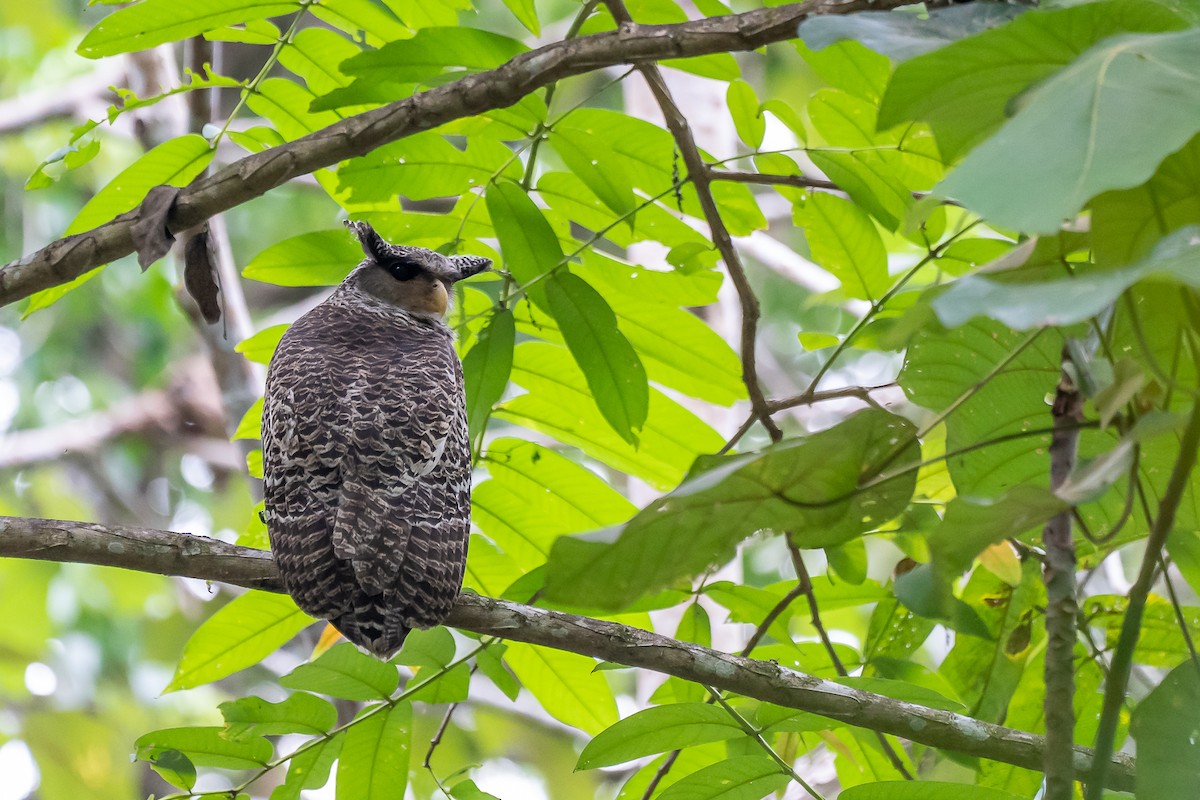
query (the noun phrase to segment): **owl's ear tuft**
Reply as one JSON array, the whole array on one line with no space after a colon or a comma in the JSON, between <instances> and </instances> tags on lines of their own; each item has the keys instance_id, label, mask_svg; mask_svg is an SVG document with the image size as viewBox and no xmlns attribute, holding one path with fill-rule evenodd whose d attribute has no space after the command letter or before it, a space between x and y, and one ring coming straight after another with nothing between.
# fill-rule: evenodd
<instances>
[{"instance_id":1,"label":"owl's ear tuft","mask_svg":"<svg viewBox=\"0 0 1200 800\"><path fill-rule=\"evenodd\" d=\"M463 255L449 256L449 260L453 266L457 274L456 281L464 279L489 269L492 263L491 259L479 256Z\"/></svg>"},{"instance_id":2,"label":"owl's ear tuft","mask_svg":"<svg viewBox=\"0 0 1200 800\"><path fill-rule=\"evenodd\" d=\"M380 237L370 224L362 221L346 220L344 224L356 235L366 255L377 265L383 268L397 280L405 281L413 278L422 271L423 265L416 259L410 258L410 249L389 244Z\"/></svg>"}]
</instances>

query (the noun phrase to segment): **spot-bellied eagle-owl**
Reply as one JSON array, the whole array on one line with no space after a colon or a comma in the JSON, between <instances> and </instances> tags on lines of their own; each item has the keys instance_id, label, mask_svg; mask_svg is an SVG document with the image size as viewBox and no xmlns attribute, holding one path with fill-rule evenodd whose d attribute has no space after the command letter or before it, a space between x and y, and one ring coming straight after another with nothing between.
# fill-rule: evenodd
<instances>
[{"instance_id":1,"label":"spot-bellied eagle-owl","mask_svg":"<svg viewBox=\"0 0 1200 800\"><path fill-rule=\"evenodd\" d=\"M294 323L282 339L269 365L263 415L265 520L284 586L304 612L328 620L348 639L384 659L397 652L411 628L437 625L450 613L463 579L470 520L470 457L462 373L451 331L443 321L453 283L489 268L489 259L469 256L444 256L427 249L389 245L365 222L348 222L368 256L325 301Z\"/></svg>"}]
</instances>

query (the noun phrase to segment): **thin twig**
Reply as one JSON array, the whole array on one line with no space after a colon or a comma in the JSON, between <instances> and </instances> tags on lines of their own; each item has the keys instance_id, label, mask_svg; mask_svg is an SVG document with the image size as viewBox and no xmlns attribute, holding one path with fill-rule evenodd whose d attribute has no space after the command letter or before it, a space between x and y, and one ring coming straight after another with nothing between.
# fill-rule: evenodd
<instances>
[{"instance_id":1,"label":"thin twig","mask_svg":"<svg viewBox=\"0 0 1200 800\"><path fill-rule=\"evenodd\" d=\"M741 340L740 345L743 381L746 386L752 408L774 441L778 441L783 434L771 417L759 379L756 359L757 329L760 316L760 306L747 277L741 260L711 192L710 170L703 158L692 134L689 123L675 102L657 66L649 62L642 62L636 66L645 79L663 114L668 129L671 133L679 150L696 193L714 245L720 254L736 290L741 307ZM636 27L622 0L605 0L605 4L618 25L618 30L625 31Z\"/></svg>"},{"instance_id":2,"label":"thin twig","mask_svg":"<svg viewBox=\"0 0 1200 800\"><path fill-rule=\"evenodd\" d=\"M447 709L436 732L430 741L429 747L424 757L422 766L432 773L431 760L436 749L441 742L452 718L455 712L461 704L461 702L453 702ZM478 663L474 663L469 671L469 676L473 676L478 670Z\"/></svg>"},{"instance_id":3,"label":"thin twig","mask_svg":"<svg viewBox=\"0 0 1200 800\"><path fill-rule=\"evenodd\" d=\"M789 777L817 800L824 800L823 796L799 776L791 765L777 753L765 739L760 731L752 725L734 708L726 701L716 689L706 684L705 688L709 691L711 696L739 725L755 742L780 768Z\"/></svg>"},{"instance_id":4,"label":"thin twig","mask_svg":"<svg viewBox=\"0 0 1200 800\"><path fill-rule=\"evenodd\" d=\"M833 667L840 677L845 677L849 674L839 657L820 616L818 602L810 575L804 563L800 548L787 535L785 539L797 577L797 588L804 594L809 606L810 620L828 654ZM884 734L877 731L875 733L884 754L897 772L907 780L912 780L913 776Z\"/></svg>"}]
</instances>

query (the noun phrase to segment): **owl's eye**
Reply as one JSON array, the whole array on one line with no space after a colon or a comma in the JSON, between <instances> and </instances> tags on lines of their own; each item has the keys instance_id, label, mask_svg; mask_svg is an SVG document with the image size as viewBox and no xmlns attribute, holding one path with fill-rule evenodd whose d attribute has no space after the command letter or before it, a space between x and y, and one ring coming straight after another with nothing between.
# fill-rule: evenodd
<instances>
[{"instance_id":1,"label":"owl's eye","mask_svg":"<svg viewBox=\"0 0 1200 800\"><path fill-rule=\"evenodd\" d=\"M407 281L412 279L422 272L421 267L408 259L389 259L380 265L395 279L399 281Z\"/></svg>"}]
</instances>

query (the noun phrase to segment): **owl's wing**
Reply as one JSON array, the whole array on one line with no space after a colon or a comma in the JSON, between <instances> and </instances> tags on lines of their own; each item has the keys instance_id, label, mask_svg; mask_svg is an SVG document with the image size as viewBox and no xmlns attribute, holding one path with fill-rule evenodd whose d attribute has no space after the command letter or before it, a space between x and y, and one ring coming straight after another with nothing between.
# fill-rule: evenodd
<instances>
[{"instance_id":1,"label":"owl's wing","mask_svg":"<svg viewBox=\"0 0 1200 800\"><path fill-rule=\"evenodd\" d=\"M426 561L427 539L438 534L444 513L458 514L458 509L446 509L437 485L443 471L437 470L447 456L447 448L455 433L456 405L446 395L446 389L433 380L421 381L408 372L404 375L375 376L370 385L358 385L350 414L352 427L332 538L335 555L351 563L358 583L370 595L400 592L406 564ZM391 397L372 397L372 385L389 387Z\"/></svg>"},{"instance_id":2,"label":"owl's wing","mask_svg":"<svg viewBox=\"0 0 1200 800\"><path fill-rule=\"evenodd\" d=\"M352 606L353 572L351 566L336 557L331 540L341 484L346 432L329 366L318 349L306 347L286 335L272 361L264 404L262 439L264 454L264 498L271 546L287 591L305 613L321 618L337 617Z\"/></svg>"}]
</instances>

